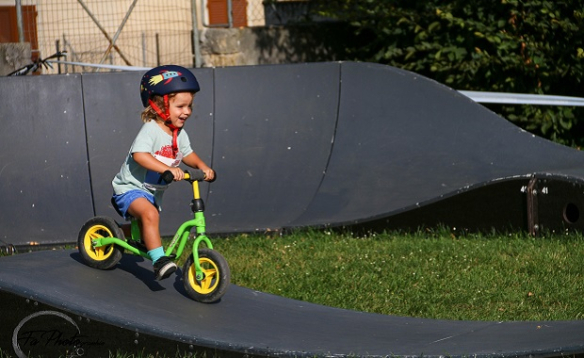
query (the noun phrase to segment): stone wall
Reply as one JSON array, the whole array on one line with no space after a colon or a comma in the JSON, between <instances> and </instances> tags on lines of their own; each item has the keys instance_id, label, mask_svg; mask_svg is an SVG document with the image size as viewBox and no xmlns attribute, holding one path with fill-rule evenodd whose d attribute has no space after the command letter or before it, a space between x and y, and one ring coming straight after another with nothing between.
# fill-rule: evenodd
<instances>
[{"instance_id":1,"label":"stone wall","mask_svg":"<svg viewBox=\"0 0 584 358\"><path fill-rule=\"evenodd\" d=\"M356 37L346 25L335 23L321 24L315 25L297 25L229 29L219 28L206 28L201 33L201 50L203 67L216 67L250 65L332 61L349 60L346 55L346 44L356 41Z\"/></svg>"},{"instance_id":2,"label":"stone wall","mask_svg":"<svg viewBox=\"0 0 584 358\"><path fill-rule=\"evenodd\" d=\"M30 63L31 59L31 49L29 43L0 43L0 76L4 76L12 72L17 69L26 65Z\"/></svg>"}]
</instances>

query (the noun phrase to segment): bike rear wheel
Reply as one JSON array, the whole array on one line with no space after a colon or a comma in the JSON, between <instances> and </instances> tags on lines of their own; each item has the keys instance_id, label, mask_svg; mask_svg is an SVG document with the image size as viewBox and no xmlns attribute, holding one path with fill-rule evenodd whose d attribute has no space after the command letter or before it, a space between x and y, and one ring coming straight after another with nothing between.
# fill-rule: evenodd
<instances>
[{"instance_id":1,"label":"bike rear wheel","mask_svg":"<svg viewBox=\"0 0 584 358\"><path fill-rule=\"evenodd\" d=\"M202 280L196 280L196 272L193 255L190 255L183 267L183 280L185 289L191 298L199 302L210 303L218 301L225 293L230 283L230 270L226 260L220 253L214 250L204 248L198 250L199 262L203 271L204 276Z\"/></svg>"},{"instance_id":2,"label":"bike rear wheel","mask_svg":"<svg viewBox=\"0 0 584 358\"><path fill-rule=\"evenodd\" d=\"M81 229L78 236L78 250L86 264L93 268L105 270L110 269L116 265L121 260L123 252L123 248L114 244L98 247L93 247L93 240L105 237L115 237L123 240L124 236L123 231L119 228L117 224L113 219L106 217L94 217L86 222Z\"/></svg>"}]
</instances>

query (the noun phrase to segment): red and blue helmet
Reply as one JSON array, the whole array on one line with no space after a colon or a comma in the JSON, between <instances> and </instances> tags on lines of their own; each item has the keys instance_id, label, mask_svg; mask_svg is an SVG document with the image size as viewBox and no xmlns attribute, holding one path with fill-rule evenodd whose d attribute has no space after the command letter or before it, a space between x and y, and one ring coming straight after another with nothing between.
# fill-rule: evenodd
<instances>
[{"instance_id":1,"label":"red and blue helmet","mask_svg":"<svg viewBox=\"0 0 584 358\"><path fill-rule=\"evenodd\" d=\"M172 93L183 92L188 92L195 93L201 90L196 78L191 71L183 67L175 65L165 65L156 67L150 70L143 75L140 85L140 91L142 103L146 108L149 104L149 100L155 95L164 96Z\"/></svg>"}]
</instances>

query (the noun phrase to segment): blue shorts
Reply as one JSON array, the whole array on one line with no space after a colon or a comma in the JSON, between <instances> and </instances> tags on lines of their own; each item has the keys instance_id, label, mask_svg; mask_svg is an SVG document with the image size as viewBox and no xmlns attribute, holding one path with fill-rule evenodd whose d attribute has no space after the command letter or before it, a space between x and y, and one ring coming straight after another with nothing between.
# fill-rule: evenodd
<instances>
[{"instance_id":1,"label":"blue shorts","mask_svg":"<svg viewBox=\"0 0 584 358\"><path fill-rule=\"evenodd\" d=\"M116 210L120 215L126 219L130 219L131 215L127 212L130 205L133 201L139 198L145 198L151 203L158 209L160 208L156 203L153 195L149 193L139 189L135 189L118 195L114 194L112 198L112 204Z\"/></svg>"}]
</instances>

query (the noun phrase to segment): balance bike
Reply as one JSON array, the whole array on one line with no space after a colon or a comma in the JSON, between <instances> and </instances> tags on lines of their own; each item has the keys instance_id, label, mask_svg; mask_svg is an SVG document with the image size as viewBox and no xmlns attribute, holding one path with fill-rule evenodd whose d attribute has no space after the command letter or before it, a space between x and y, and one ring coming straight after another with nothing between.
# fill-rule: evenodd
<instances>
[{"instance_id":1,"label":"balance bike","mask_svg":"<svg viewBox=\"0 0 584 358\"><path fill-rule=\"evenodd\" d=\"M230 282L230 270L226 260L219 252L213 250L213 246L206 234L206 226L204 214L204 202L200 197L198 181L204 180L205 176L203 172L195 169L192 173L186 172L184 180L191 183L194 198L191 203L191 209L195 217L183 223L176 232L171 242L165 251L166 256L174 260L180 259L193 227L197 229L193 237L192 254L189 255L182 269L184 287L189 296L198 302L209 303L218 301L225 294ZM131 219L131 235L127 241L121 227L114 219L104 216L96 216L87 221L80 230L78 237L78 249L85 263L90 267L103 270L111 269L119 262L125 249L134 254L150 260L146 247L141 242L139 225L136 219ZM161 177L167 182L171 182L174 178L171 172L167 171Z\"/></svg>"}]
</instances>

